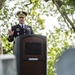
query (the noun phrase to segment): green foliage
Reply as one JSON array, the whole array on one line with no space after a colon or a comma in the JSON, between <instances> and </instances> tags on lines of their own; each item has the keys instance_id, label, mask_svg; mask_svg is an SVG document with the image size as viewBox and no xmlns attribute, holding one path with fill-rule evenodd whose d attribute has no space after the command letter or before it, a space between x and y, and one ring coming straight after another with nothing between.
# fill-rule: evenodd
<instances>
[{"instance_id":1,"label":"green foliage","mask_svg":"<svg viewBox=\"0 0 75 75\"><path fill-rule=\"evenodd\" d=\"M12 27L10 26L17 24L18 22L16 18L14 17L16 17L16 13L18 10L23 10L27 12L28 13L27 20L26 22L33 27L35 33L37 33L39 28L39 30L42 30L44 29L44 18L43 20L40 16L41 13L37 12L38 8L40 11L41 8L37 6L39 6L39 2L42 0L31 0L31 3L29 0L27 1L19 1L15 3L13 7L11 6L10 8L11 1L7 1L4 7L2 8L0 16L1 18L0 19L2 22L1 26L2 28L2 33L3 47L4 55L6 53L10 53L11 51L9 50L13 50L12 49L11 45L12 46L7 40L8 39L4 39L8 37L7 33L8 31L6 30ZM16 11L17 7L19 9ZM7 48L7 49L5 52L6 46ZM9 46L8 48L7 46L8 44ZM7 3L8 2L10 3Z\"/></svg>"},{"instance_id":2,"label":"green foliage","mask_svg":"<svg viewBox=\"0 0 75 75\"><path fill-rule=\"evenodd\" d=\"M74 7L75 7L75 1L73 0L67 0L66 3L66 4L71 6Z\"/></svg>"},{"instance_id":3,"label":"green foliage","mask_svg":"<svg viewBox=\"0 0 75 75\"><path fill-rule=\"evenodd\" d=\"M0 0L0 9L1 11L3 4L4 6L4 2L7 0Z\"/></svg>"},{"instance_id":4,"label":"green foliage","mask_svg":"<svg viewBox=\"0 0 75 75\"><path fill-rule=\"evenodd\" d=\"M2 35L2 39L3 45L2 43L3 47L3 54L13 54L13 44L10 43L10 41L9 43L7 39L8 37L4 35Z\"/></svg>"},{"instance_id":5,"label":"green foliage","mask_svg":"<svg viewBox=\"0 0 75 75\"><path fill-rule=\"evenodd\" d=\"M47 43L48 57L48 75L55 75L55 63L58 59L58 58L62 53L64 50L64 48L69 47L71 45L73 45L71 41L73 40L72 38L73 38L70 31L65 31L56 27L54 27L55 31L54 32L50 31L49 34L48 36L47 34ZM69 36L68 37L68 35L69 35ZM69 42L68 43L68 41L69 41ZM72 39L72 40L71 40L71 39Z\"/></svg>"}]
</instances>

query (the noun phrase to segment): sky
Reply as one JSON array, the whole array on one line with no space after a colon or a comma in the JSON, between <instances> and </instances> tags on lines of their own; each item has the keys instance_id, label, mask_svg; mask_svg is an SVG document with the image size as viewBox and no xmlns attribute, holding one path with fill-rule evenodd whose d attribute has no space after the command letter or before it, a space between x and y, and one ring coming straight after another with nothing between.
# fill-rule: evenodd
<instances>
[{"instance_id":1,"label":"sky","mask_svg":"<svg viewBox=\"0 0 75 75\"><path fill-rule=\"evenodd\" d=\"M51 17L44 16L41 18L45 19L45 24L44 22L45 28L46 29L42 31L42 33L44 36L46 31L47 33L49 30L53 31L54 29L53 30L54 26L59 27L61 25L59 25L57 17L49 16Z\"/></svg>"},{"instance_id":2,"label":"sky","mask_svg":"<svg viewBox=\"0 0 75 75\"><path fill-rule=\"evenodd\" d=\"M47 18L43 17L46 19L45 23L46 29L51 29L51 31L56 24L58 28L59 27L57 17L51 17L53 16L49 17L45 17Z\"/></svg>"}]
</instances>

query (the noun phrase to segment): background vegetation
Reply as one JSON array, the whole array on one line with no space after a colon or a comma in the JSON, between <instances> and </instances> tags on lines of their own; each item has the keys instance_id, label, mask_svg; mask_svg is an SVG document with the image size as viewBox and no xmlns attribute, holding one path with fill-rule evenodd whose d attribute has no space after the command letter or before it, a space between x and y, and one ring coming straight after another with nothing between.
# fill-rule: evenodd
<instances>
[{"instance_id":1,"label":"background vegetation","mask_svg":"<svg viewBox=\"0 0 75 75\"><path fill-rule=\"evenodd\" d=\"M16 17L15 19L16 15L16 12L19 10L25 10L28 14L26 22L33 27L35 34L39 34L42 35L41 31L45 29L44 22L45 24L45 19L43 19L42 20L41 15L43 16L44 15L48 17L53 16L55 17L58 16L58 20L59 24L60 27L58 28L55 24L53 31L49 30L49 32L46 32L47 42L47 54L48 66L47 64L48 71L48 75L55 75L55 61L56 63L58 56L59 58L59 54L60 56L64 50L64 48L71 46L74 46L75 42L74 44L75 34L75 1L73 0L15 0L17 1L13 0L0 0L0 25L2 36L1 34L2 39L2 43L3 51L4 54L11 54L13 53L12 48L13 44L9 42L8 42L7 38L8 36L7 32L8 28L9 28L13 25L17 24L18 23ZM49 26L50 28L50 23L48 24Z\"/></svg>"}]
</instances>

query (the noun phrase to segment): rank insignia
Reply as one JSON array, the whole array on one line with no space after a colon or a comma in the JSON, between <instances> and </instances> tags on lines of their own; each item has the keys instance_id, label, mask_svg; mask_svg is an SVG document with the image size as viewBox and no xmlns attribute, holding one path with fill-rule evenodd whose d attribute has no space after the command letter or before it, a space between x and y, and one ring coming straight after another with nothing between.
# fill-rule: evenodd
<instances>
[{"instance_id":1,"label":"rank insignia","mask_svg":"<svg viewBox=\"0 0 75 75\"><path fill-rule=\"evenodd\" d=\"M16 28L16 31L20 31L20 29L18 28Z\"/></svg>"}]
</instances>

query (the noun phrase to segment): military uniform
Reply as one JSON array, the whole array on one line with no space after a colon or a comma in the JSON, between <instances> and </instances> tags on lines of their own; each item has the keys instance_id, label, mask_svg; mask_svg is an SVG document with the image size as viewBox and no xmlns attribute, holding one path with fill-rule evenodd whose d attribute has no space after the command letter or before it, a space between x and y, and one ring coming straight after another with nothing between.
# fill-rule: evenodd
<instances>
[{"instance_id":1,"label":"military uniform","mask_svg":"<svg viewBox=\"0 0 75 75\"><path fill-rule=\"evenodd\" d=\"M26 34L33 34L33 31L31 26L27 25L23 25L24 27L23 28L18 24L19 25L12 26L12 31L14 31L14 34L13 35L8 37L8 41L11 42L15 39L13 38L17 38L15 37Z\"/></svg>"},{"instance_id":2,"label":"military uniform","mask_svg":"<svg viewBox=\"0 0 75 75\"><path fill-rule=\"evenodd\" d=\"M23 24L17 24L19 25L12 26L11 30L14 31L14 34L10 36L9 34L8 39L8 41L11 42L15 39L13 38L17 38L15 37L26 34L33 34L33 31L31 26ZM23 11L21 11L17 12L18 19L19 18L23 18L27 16L27 13ZM22 26L23 26L23 27L22 28Z\"/></svg>"}]
</instances>

